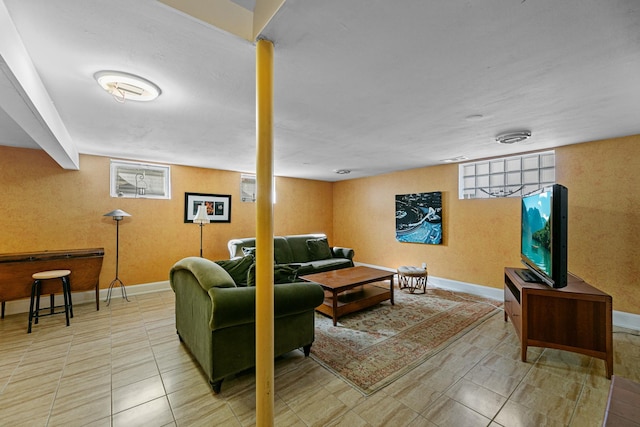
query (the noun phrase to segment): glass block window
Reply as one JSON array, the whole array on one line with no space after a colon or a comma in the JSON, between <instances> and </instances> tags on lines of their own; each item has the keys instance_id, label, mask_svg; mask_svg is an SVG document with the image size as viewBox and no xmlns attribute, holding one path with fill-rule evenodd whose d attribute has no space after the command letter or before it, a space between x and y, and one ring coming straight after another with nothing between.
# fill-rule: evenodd
<instances>
[{"instance_id":1,"label":"glass block window","mask_svg":"<svg viewBox=\"0 0 640 427\"><path fill-rule=\"evenodd\" d=\"M555 183L555 151L544 152L527 154L460 164L459 169L459 199L470 199L500 197L520 197L541 188Z\"/></svg>"},{"instance_id":2,"label":"glass block window","mask_svg":"<svg viewBox=\"0 0 640 427\"><path fill-rule=\"evenodd\" d=\"M127 198L138 198L171 199L170 172L170 166L153 164L111 160L110 169L110 193L111 197Z\"/></svg>"}]
</instances>

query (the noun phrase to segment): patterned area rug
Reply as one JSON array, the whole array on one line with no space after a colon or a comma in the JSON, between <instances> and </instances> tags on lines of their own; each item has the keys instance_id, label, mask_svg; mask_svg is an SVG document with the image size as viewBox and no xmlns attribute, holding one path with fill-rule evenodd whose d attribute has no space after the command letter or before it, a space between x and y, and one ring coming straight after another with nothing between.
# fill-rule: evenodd
<instances>
[{"instance_id":1,"label":"patterned area rug","mask_svg":"<svg viewBox=\"0 0 640 427\"><path fill-rule=\"evenodd\" d=\"M329 317L316 312L316 327L315 340L311 349L311 357L345 380L365 395L370 395L406 374L499 311L500 302L471 295L434 288L428 288L426 294L408 294L401 290L394 290L395 306L391 305L388 301L365 310L347 315L338 319L336 328Z\"/></svg>"}]
</instances>

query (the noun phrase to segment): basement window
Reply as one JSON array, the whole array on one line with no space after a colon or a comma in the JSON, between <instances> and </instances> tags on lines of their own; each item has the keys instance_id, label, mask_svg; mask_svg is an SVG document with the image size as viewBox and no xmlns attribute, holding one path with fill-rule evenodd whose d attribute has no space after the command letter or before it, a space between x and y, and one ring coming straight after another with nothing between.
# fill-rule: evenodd
<instances>
[{"instance_id":1,"label":"basement window","mask_svg":"<svg viewBox=\"0 0 640 427\"><path fill-rule=\"evenodd\" d=\"M459 166L459 199L470 199L506 197L520 197L541 188L555 183L555 151L541 152L486 160L461 164Z\"/></svg>"},{"instance_id":2,"label":"basement window","mask_svg":"<svg viewBox=\"0 0 640 427\"><path fill-rule=\"evenodd\" d=\"M170 174L170 166L163 165L133 162L115 160L111 160L110 169L110 193L111 197L125 198L138 198L167 199L171 199Z\"/></svg>"},{"instance_id":3,"label":"basement window","mask_svg":"<svg viewBox=\"0 0 640 427\"><path fill-rule=\"evenodd\" d=\"M242 202L256 202L257 198L257 182L255 174L241 174L240 189L240 196ZM275 182L276 178L274 175L272 186L272 196L273 200L272 203L275 204L276 202L276 184Z\"/></svg>"}]
</instances>

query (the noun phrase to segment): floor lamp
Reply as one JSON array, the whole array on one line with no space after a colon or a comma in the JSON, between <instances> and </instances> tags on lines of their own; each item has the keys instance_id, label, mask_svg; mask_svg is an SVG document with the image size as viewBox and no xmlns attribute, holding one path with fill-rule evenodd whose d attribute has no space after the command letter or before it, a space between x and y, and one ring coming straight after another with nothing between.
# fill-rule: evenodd
<instances>
[{"instance_id":1,"label":"floor lamp","mask_svg":"<svg viewBox=\"0 0 640 427\"><path fill-rule=\"evenodd\" d=\"M207 214L207 209L204 203L199 205L195 218L193 219L193 223L199 224L200 230L200 257L203 257L202 240L203 228L204 224L210 223L210 220Z\"/></svg>"},{"instance_id":2,"label":"floor lamp","mask_svg":"<svg viewBox=\"0 0 640 427\"><path fill-rule=\"evenodd\" d=\"M131 215L120 209L116 209L103 215L104 216L112 217L115 222L116 220L116 260L115 279L110 283L107 294L106 301L108 307L110 303L113 287L117 285L121 286L122 298L129 302L126 292L124 283L120 280L118 276L119 254L119 223L125 216L130 217Z\"/></svg>"}]
</instances>

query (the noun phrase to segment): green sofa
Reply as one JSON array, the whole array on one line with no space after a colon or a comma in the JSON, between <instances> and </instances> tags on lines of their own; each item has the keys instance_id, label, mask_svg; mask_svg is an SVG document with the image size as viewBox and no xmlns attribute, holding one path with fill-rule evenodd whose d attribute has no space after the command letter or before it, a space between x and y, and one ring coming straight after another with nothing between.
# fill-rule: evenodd
<instances>
[{"instance_id":1,"label":"green sofa","mask_svg":"<svg viewBox=\"0 0 640 427\"><path fill-rule=\"evenodd\" d=\"M290 266L297 270L297 276L316 273L350 267L353 267L354 250L350 248L329 246L326 234L305 234L304 235L274 236L274 262L276 266ZM232 259L244 256L255 248L255 238L243 238L239 239L233 239L228 242L229 254Z\"/></svg>"},{"instance_id":2,"label":"green sofa","mask_svg":"<svg viewBox=\"0 0 640 427\"><path fill-rule=\"evenodd\" d=\"M176 329L180 339L204 370L215 393L219 393L224 378L255 366L255 287L237 287L233 279L225 269L215 262L200 257L188 257L177 262L170 270L170 284L175 294ZM308 282L299 282L274 285L274 357L299 348L308 356L314 337L314 309L323 302L324 294L320 285Z\"/></svg>"}]
</instances>

